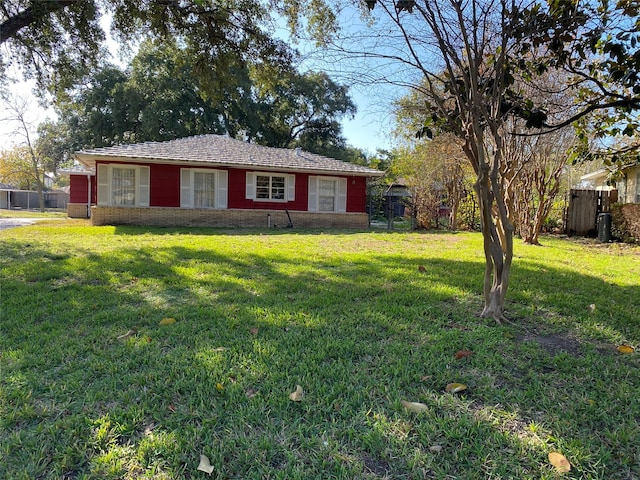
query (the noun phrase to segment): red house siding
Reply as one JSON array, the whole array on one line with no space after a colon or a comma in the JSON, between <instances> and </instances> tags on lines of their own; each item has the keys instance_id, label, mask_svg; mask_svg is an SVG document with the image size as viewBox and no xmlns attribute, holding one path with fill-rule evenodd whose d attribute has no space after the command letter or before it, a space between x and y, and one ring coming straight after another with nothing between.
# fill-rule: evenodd
<instances>
[{"instance_id":1,"label":"red house siding","mask_svg":"<svg viewBox=\"0 0 640 480\"><path fill-rule=\"evenodd\" d=\"M366 212L366 177L347 177L347 203L346 210L347 212L362 213Z\"/></svg>"},{"instance_id":2,"label":"red house siding","mask_svg":"<svg viewBox=\"0 0 640 480\"><path fill-rule=\"evenodd\" d=\"M180 207L180 166L158 164L160 165L150 165L150 206L167 207Z\"/></svg>"},{"instance_id":3,"label":"red house siding","mask_svg":"<svg viewBox=\"0 0 640 480\"><path fill-rule=\"evenodd\" d=\"M288 209L294 211L307 211L308 175L303 173L296 173L295 186L295 201L279 202L257 201L250 199L246 199L246 172L254 170L236 169L229 169L228 186L228 208L247 209L259 209L282 210ZM279 172L272 172L276 174Z\"/></svg>"},{"instance_id":4,"label":"red house siding","mask_svg":"<svg viewBox=\"0 0 640 480\"><path fill-rule=\"evenodd\" d=\"M284 202L269 202L246 199L246 172L251 171L260 171L251 169L228 168L228 209L242 209L308 211L308 195L309 173L295 173L295 200ZM190 168L182 165L135 163L135 165L144 165L150 167L150 207L180 207L180 168ZM327 175L331 177L347 179L347 200L346 209L347 213L366 213L366 191L367 177L357 176ZM71 203L86 203L87 182L86 176L71 175ZM92 204L96 204L95 175L92 179ZM205 165L191 168L207 169ZM220 170L220 168L208 167L212 170ZM113 163L111 162L96 162L100 163Z\"/></svg>"},{"instance_id":5,"label":"red house siding","mask_svg":"<svg viewBox=\"0 0 640 480\"><path fill-rule=\"evenodd\" d=\"M70 180L70 196L69 203L87 204L88 186L88 179L87 175L78 175L72 174L69 176ZM91 189L91 203L96 204L96 197L97 193L96 190L95 175L90 175Z\"/></svg>"}]
</instances>

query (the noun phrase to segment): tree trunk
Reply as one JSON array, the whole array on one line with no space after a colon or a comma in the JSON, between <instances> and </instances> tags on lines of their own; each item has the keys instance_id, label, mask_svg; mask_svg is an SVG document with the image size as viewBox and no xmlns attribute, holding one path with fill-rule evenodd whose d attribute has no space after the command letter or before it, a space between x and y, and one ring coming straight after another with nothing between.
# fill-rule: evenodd
<instances>
[{"instance_id":1,"label":"tree trunk","mask_svg":"<svg viewBox=\"0 0 640 480\"><path fill-rule=\"evenodd\" d=\"M510 275L513 247L512 239L513 235L513 229L509 223L505 228L500 227L503 221L500 214L494 215L495 197L489 187L487 179L479 179L476 187L481 213L481 226L484 242L485 266L483 292L484 296L484 307L480 316L484 318L492 318L499 323L507 320L504 314L504 304Z\"/></svg>"}]
</instances>

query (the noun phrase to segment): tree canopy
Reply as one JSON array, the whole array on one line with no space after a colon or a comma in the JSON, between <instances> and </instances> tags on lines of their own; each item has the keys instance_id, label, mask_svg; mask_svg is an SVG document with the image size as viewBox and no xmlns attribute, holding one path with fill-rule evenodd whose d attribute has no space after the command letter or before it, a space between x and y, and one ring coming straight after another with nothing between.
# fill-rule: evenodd
<instances>
[{"instance_id":1,"label":"tree canopy","mask_svg":"<svg viewBox=\"0 0 640 480\"><path fill-rule=\"evenodd\" d=\"M283 42L272 37L268 30L272 21L266 4L252 0L235 0L225 3L208 0L189 1L177 0L153 0L141 2L122 0L3 0L0 4L0 45L5 45L0 54L0 79L7 81L7 66L14 65L21 68L24 77L36 79L39 88L60 95L94 71L104 55L105 34L100 25L101 15L108 13L112 16L111 31L116 40L124 44L135 42L142 38L179 39L183 46L196 61L194 72L213 93L215 85L207 85L207 79L219 77L222 72L232 72L233 68L251 58L257 62L285 58L291 54Z\"/></svg>"},{"instance_id":2,"label":"tree canopy","mask_svg":"<svg viewBox=\"0 0 640 480\"><path fill-rule=\"evenodd\" d=\"M65 101L58 101L59 122L50 122L41 129L48 142L59 146L66 141L68 153L81 148L148 141L162 141L186 136L210 133L240 136L260 144L284 148L301 147L309 151L346 159L348 155L339 119L355 112L355 107L348 94L347 88L332 81L325 73L315 72L299 73L292 64L255 65L252 61L218 79L214 97L208 93L194 72L196 62L175 42L159 42L145 41L126 70L109 64L89 76L87 85L70 92Z\"/></svg>"}]
</instances>

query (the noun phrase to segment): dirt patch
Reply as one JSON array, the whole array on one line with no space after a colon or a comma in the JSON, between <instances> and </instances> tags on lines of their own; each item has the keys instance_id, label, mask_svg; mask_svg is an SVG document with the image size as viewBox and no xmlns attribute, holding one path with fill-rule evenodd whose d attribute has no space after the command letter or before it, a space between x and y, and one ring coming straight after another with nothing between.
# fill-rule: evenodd
<instances>
[{"instance_id":1,"label":"dirt patch","mask_svg":"<svg viewBox=\"0 0 640 480\"><path fill-rule=\"evenodd\" d=\"M574 356L577 356L583 353L583 343L577 338L569 333L561 333L545 334L534 332L530 332L516 338L517 341L522 342L535 342L545 349L549 354L554 355L564 352Z\"/></svg>"},{"instance_id":2,"label":"dirt patch","mask_svg":"<svg viewBox=\"0 0 640 480\"><path fill-rule=\"evenodd\" d=\"M388 472L390 467L388 463L381 459L377 459L372 457L367 454L363 454L361 458L363 462L364 468L364 473L371 474L380 477L386 478Z\"/></svg>"}]
</instances>

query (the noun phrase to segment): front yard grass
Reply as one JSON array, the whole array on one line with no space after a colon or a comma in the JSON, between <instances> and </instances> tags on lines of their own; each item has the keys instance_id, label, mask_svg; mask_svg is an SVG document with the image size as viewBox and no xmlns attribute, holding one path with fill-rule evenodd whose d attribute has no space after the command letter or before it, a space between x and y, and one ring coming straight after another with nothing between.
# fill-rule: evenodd
<instances>
[{"instance_id":1,"label":"front yard grass","mask_svg":"<svg viewBox=\"0 0 640 480\"><path fill-rule=\"evenodd\" d=\"M514 324L501 326L476 316L481 309L482 243L479 234L374 233L192 230L125 227L90 227L80 221L0 231L0 479L210 478L221 479L486 479L555 479L561 476L547 461L548 452L562 452L572 465L563 478L604 479L640 479L640 356L616 351L620 344L637 345L640 339L640 249L545 237L541 248L517 243L507 311ZM420 402L427 407L422 413L407 412L401 401ZM213 465L212 475L196 470L202 453ZM461 382L469 388L454 395L444 391L449 382ZM301 403L288 398L299 384L305 392ZM456 360L461 349L473 353Z\"/></svg>"}]
</instances>

